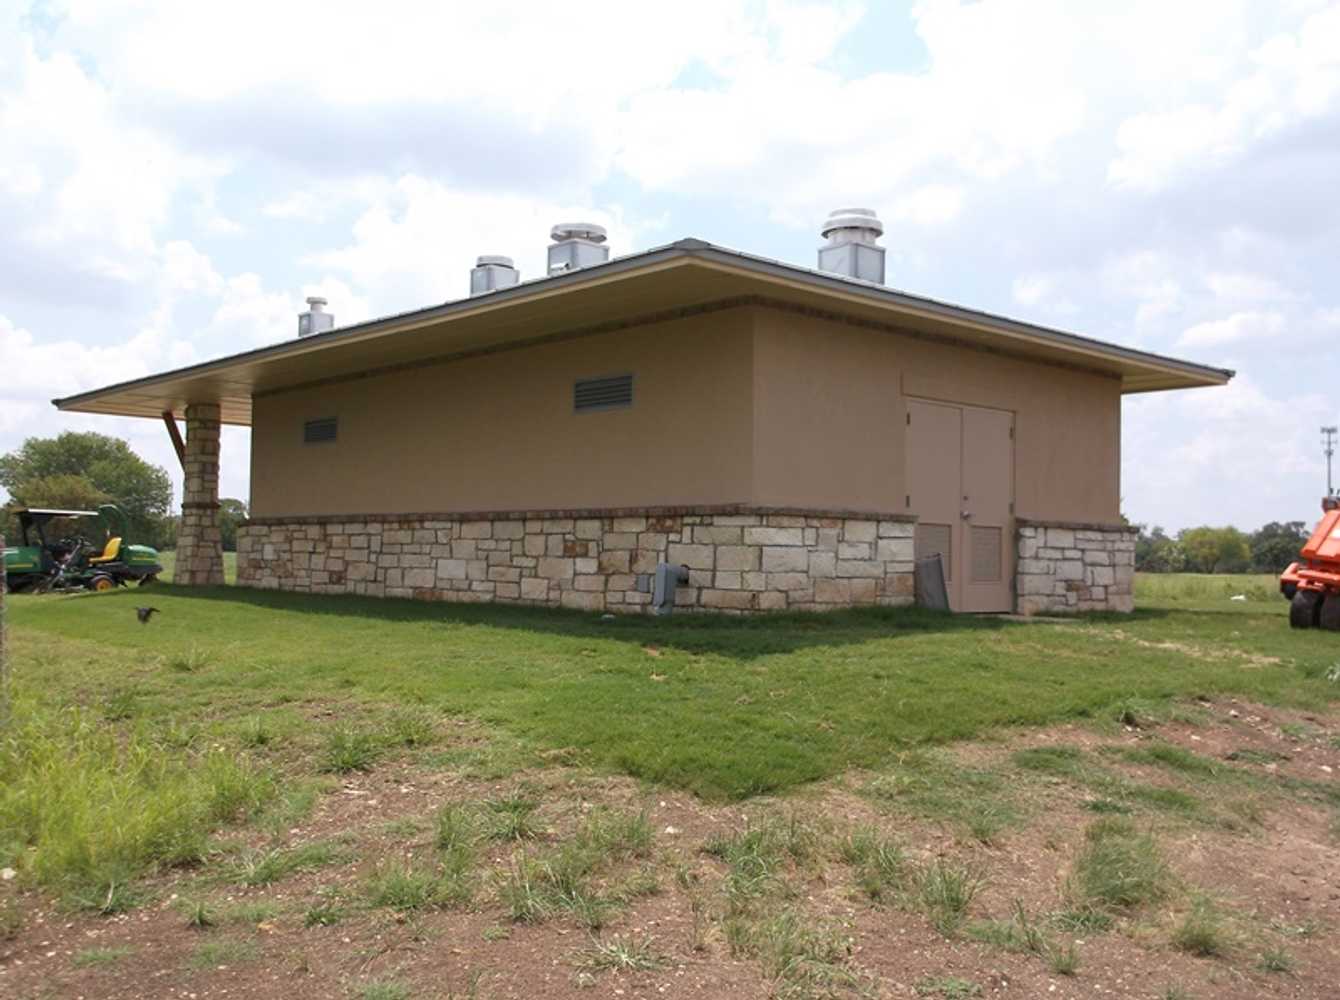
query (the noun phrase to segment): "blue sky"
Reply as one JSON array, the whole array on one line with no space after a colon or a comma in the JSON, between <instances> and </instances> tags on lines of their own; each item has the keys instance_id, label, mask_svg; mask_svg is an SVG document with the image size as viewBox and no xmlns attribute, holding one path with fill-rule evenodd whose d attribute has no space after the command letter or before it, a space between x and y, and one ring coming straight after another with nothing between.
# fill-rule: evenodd
<instances>
[{"instance_id":1,"label":"blue sky","mask_svg":"<svg viewBox=\"0 0 1340 1000\"><path fill-rule=\"evenodd\" d=\"M1340 419L1335 388L1340 328L1340 3L1323 0L1131 0L1118 5L1032 0L807 3L743 0L425 5L417 2L31 3L0 2L0 435L0 451L68 426L124 435L144 454L177 474L164 430L153 422L56 414L49 398L291 337L305 294L324 293L341 323L463 296L475 254L509 253L530 277L540 272L549 224L577 217L607 224L616 255L690 235L812 266L820 221L835 206L870 205L885 219L889 284L911 291L1240 371L1230 388L1127 398L1123 421L1123 508L1133 519L1174 527L1314 517L1324 478L1317 428ZM234 429L224 439L223 492L247 496L248 434Z\"/></svg>"}]
</instances>

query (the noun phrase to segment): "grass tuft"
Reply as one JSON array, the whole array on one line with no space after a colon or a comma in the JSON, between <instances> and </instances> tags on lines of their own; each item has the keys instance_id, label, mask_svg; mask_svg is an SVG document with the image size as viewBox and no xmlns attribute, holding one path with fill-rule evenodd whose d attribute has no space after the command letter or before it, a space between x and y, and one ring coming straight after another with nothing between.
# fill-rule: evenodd
<instances>
[{"instance_id":1,"label":"grass tuft","mask_svg":"<svg viewBox=\"0 0 1340 1000\"><path fill-rule=\"evenodd\" d=\"M322 758L321 769L329 773L346 773L371 770L380 754L381 745L373 734L342 727L330 732L327 737Z\"/></svg>"},{"instance_id":2,"label":"grass tuft","mask_svg":"<svg viewBox=\"0 0 1340 1000\"><path fill-rule=\"evenodd\" d=\"M668 964L668 960L654 949L652 937L613 935L606 939L592 941L590 946L581 954L579 964L586 969L597 972L608 971L619 972L642 971L653 971L663 968Z\"/></svg>"},{"instance_id":3,"label":"grass tuft","mask_svg":"<svg viewBox=\"0 0 1340 1000\"><path fill-rule=\"evenodd\" d=\"M1223 955L1227 948L1226 935L1221 914L1211 901L1203 897L1195 897L1190 909L1173 930L1172 943L1181 951L1200 957L1215 957Z\"/></svg>"},{"instance_id":4,"label":"grass tuft","mask_svg":"<svg viewBox=\"0 0 1340 1000\"><path fill-rule=\"evenodd\" d=\"M1072 893L1079 902L1098 907L1129 908L1164 899L1171 888L1172 876L1155 840L1149 833L1140 833L1129 820L1119 817L1106 817L1092 823L1086 832L1085 843L1075 862L1070 883Z\"/></svg>"},{"instance_id":5,"label":"grass tuft","mask_svg":"<svg viewBox=\"0 0 1340 1000\"><path fill-rule=\"evenodd\" d=\"M892 838L883 838L874 827L860 827L847 835L839 844L839 854L855 871L857 885L873 901L882 901L905 884L906 859L903 851Z\"/></svg>"},{"instance_id":6,"label":"grass tuft","mask_svg":"<svg viewBox=\"0 0 1340 1000\"><path fill-rule=\"evenodd\" d=\"M1291 954L1285 949L1278 947L1268 947L1259 957L1257 967L1260 971L1271 973L1292 973L1296 963Z\"/></svg>"},{"instance_id":7,"label":"grass tuft","mask_svg":"<svg viewBox=\"0 0 1340 1000\"><path fill-rule=\"evenodd\" d=\"M982 878L965 867L940 857L920 871L915 884L915 900L938 931L946 935L952 934L962 925L972 901L983 886Z\"/></svg>"},{"instance_id":8,"label":"grass tuft","mask_svg":"<svg viewBox=\"0 0 1340 1000\"><path fill-rule=\"evenodd\" d=\"M927 977L918 981L914 986L917 995L925 997L937 997L943 1000L968 1000L982 996L982 989L978 984L972 981L956 977Z\"/></svg>"},{"instance_id":9,"label":"grass tuft","mask_svg":"<svg viewBox=\"0 0 1340 1000\"><path fill-rule=\"evenodd\" d=\"M77 968L97 967L114 964L130 956L134 952L129 946L120 945L116 946L95 947L82 950L75 953L72 957L71 962Z\"/></svg>"},{"instance_id":10,"label":"grass tuft","mask_svg":"<svg viewBox=\"0 0 1340 1000\"><path fill-rule=\"evenodd\" d=\"M401 982L394 980L372 980L359 985L356 994L358 1000L409 1000L411 994L409 988Z\"/></svg>"},{"instance_id":11,"label":"grass tuft","mask_svg":"<svg viewBox=\"0 0 1340 1000\"><path fill-rule=\"evenodd\" d=\"M378 865L366 882L365 891L369 905L389 908L405 912L431 908L448 908L468 905L474 895L474 878L471 866L466 858L450 855L445 864L432 867L420 867L406 861L386 861Z\"/></svg>"}]
</instances>

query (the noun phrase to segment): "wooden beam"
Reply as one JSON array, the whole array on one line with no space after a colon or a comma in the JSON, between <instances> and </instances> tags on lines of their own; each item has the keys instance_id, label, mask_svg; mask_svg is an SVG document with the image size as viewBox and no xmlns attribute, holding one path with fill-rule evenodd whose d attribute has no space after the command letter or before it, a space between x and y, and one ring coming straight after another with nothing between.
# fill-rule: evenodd
<instances>
[{"instance_id":1,"label":"wooden beam","mask_svg":"<svg viewBox=\"0 0 1340 1000\"><path fill-rule=\"evenodd\" d=\"M180 463L184 470L185 462L185 446L174 415L172 411L163 411L161 415L177 454Z\"/></svg>"}]
</instances>

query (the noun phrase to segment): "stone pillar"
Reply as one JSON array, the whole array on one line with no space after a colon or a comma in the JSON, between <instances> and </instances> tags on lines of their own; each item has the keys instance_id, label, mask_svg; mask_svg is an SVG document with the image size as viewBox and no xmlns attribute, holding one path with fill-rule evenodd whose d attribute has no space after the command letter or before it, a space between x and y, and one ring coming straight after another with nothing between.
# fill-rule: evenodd
<instances>
[{"instance_id":1,"label":"stone pillar","mask_svg":"<svg viewBox=\"0 0 1340 1000\"><path fill-rule=\"evenodd\" d=\"M220 427L220 409L218 404L189 404L186 410L187 430L184 457L184 488L181 523L178 534L175 583L182 585L220 585L224 584L221 535L218 523L218 474Z\"/></svg>"}]
</instances>

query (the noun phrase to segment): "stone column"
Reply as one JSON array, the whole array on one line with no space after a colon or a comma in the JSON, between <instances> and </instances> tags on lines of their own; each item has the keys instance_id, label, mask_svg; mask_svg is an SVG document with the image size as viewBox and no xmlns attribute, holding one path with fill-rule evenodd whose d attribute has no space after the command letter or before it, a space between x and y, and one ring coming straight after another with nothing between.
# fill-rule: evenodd
<instances>
[{"instance_id":1,"label":"stone column","mask_svg":"<svg viewBox=\"0 0 1340 1000\"><path fill-rule=\"evenodd\" d=\"M186 409L187 428L184 458L184 487L181 524L178 533L175 583L183 585L220 585L224 584L221 535L218 523L218 473L220 426L220 409L218 404L189 404Z\"/></svg>"}]
</instances>

